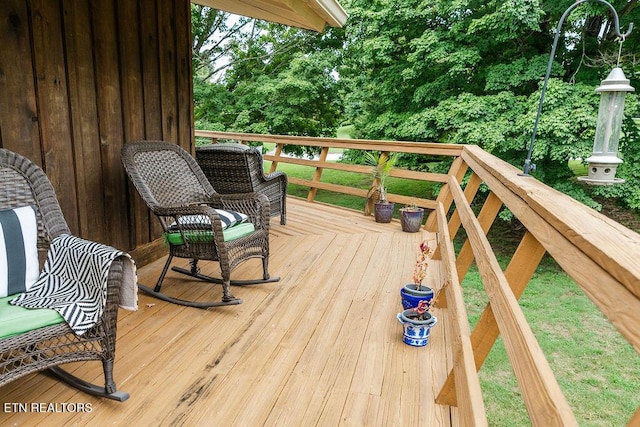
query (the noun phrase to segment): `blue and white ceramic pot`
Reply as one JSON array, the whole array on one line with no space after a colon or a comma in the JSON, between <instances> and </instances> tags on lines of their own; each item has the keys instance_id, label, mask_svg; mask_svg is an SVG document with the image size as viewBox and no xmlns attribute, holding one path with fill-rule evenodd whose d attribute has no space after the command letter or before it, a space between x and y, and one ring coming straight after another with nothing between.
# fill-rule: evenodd
<instances>
[{"instance_id":1,"label":"blue and white ceramic pot","mask_svg":"<svg viewBox=\"0 0 640 427\"><path fill-rule=\"evenodd\" d=\"M421 347L427 345L431 328L437 323L437 318L429 313L427 311L423 316L424 320L416 320L417 314L412 314L410 310L405 310L402 312L397 314L397 318L403 327L403 342L412 346Z\"/></svg>"},{"instance_id":2,"label":"blue and white ceramic pot","mask_svg":"<svg viewBox=\"0 0 640 427\"><path fill-rule=\"evenodd\" d=\"M403 309L407 310L408 309L417 307L419 302L422 300L430 301L434 296L434 291L429 287L421 285L419 291L416 284L411 283L404 286L400 291Z\"/></svg>"}]
</instances>

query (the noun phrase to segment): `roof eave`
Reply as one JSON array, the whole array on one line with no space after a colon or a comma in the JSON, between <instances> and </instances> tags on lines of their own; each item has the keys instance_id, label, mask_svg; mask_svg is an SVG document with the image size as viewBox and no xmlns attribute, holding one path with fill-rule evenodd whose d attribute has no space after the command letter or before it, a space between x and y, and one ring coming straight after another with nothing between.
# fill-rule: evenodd
<instances>
[{"instance_id":1,"label":"roof eave","mask_svg":"<svg viewBox=\"0 0 640 427\"><path fill-rule=\"evenodd\" d=\"M348 15L337 0L217 0L191 0L195 3L236 14L297 27L314 30L319 32L323 31L326 25L334 27L341 27L345 25Z\"/></svg>"}]
</instances>

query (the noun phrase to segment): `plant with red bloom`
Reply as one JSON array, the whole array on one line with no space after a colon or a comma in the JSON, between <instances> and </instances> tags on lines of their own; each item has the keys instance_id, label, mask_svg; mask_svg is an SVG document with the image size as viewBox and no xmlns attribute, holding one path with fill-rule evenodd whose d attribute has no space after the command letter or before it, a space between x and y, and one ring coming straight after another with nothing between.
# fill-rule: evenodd
<instances>
[{"instance_id":1,"label":"plant with red bloom","mask_svg":"<svg viewBox=\"0 0 640 427\"><path fill-rule=\"evenodd\" d=\"M417 290L421 290L421 285L426 276L429 264L433 255L433 250L425 239L420 245L414 270L412 280L415 285Z\"/></svg>"}]
</instances>

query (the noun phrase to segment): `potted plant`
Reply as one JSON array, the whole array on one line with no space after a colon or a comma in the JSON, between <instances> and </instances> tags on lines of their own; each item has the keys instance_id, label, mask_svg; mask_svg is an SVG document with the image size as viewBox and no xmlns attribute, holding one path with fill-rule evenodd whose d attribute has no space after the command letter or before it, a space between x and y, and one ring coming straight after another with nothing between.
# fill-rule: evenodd
<instances>
[{"instance_id":1,"label":"potted plant","mask_svg":"<svg viewBox=\"0 0 640 427\"><path fill-rule=\"evenodd\" d=\"M431 305L429 301L423 300L416 307L409 309L397 314L397 318L403 327L403 340L406 344L419 347L427 345L431 328L437 323L437 318L428 312Z\"/></svg>"},{"instance_id":2,"label":"potted plant","mask_svg":"<svg viewBox=\"0 0 640 427\"><path fill-rule=\"evenodd\" d=\"M430 301L434 296L434 290L430 287L421 284L426 277L429 264L433 255L434 250L425 239L420 245L412 277L412 283L406 284L400 291L404 310L416 307L420 301Z\"/></svg>"},{"instance_id":3,"label":"potted plant","mask_svg":"<svg viewBox=\"0 0 640 427\"><path fill-rule=\"evenodd\" d=\"M424 209L417 206L415 202L405 207L400 209L400 219L402 230L405 232L412 232L410 233L418 232L421 228L424 215Z\"/></svg>"},{"instance_id":4,"label":"potted plant","mask_svg":"<svg viewBox=\"0 0 640 427\"><path fill-rule=\"evenodd\" d=\"M376 222L387 223L391 221L393 214L395 204L387 200L386 187L386 179L397 161L398 157L398 153L377 153L365 152L365 163L371 167L371 173L373 177L373 183L367 195L367 201L365 207L365 214L370 214L372 203L374 207L374 215Z\"/></svg>"},{"instance_id":5,"label":"potted plant","mask_svg":"<svg viewBox=\"0 0 640 427\"><path fill-rule=\"evenodd\" d=\"M437 303L441 292L450 282L446 282L429 300L420 300L416 307L409 308L397 314L397 318L403 327L403 341L407 344L413 346L426 346L427 344L431 328L437 323L437 318L428 311Z\"/></svg>"}]
</instances>

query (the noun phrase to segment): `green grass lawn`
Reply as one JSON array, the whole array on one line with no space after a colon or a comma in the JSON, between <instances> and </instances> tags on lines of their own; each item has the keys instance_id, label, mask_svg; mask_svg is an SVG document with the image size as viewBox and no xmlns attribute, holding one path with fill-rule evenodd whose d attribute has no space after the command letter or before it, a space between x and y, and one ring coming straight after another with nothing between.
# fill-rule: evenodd
<instances>
[{"instance_id":1,"label":"green grass lawn","mask_svg":"<svg viewBox=\"0 0 640 427\"><path fill-rule=\"evenodd\" d=\"M387 181L387 188L389 193L425 198L432 198L432 183L389 177ZM371 177L367 175L328 169L324 169L322 175L322 181L330 183L348 186L368 190L371 185ZM318 190L315 199L319 202L332 204L356 210L364 210L365 199L360 197L323 190ZM280 163L277 170L302 179L312 180L316 169L303 166ZM288 194L306 199L310 188L298 185L288 184ZM269 170L270 162L265 162L265 171ZM397 211L402 205L396 204L396 218Z\"/></svg>"},{"instance_id":2,"label":"green grass lawn","mask_svg":"<svg viewBox=\"0 0 640 427\"><path fill-rule=\"evenodd\" d=\"M570 160L568 163L569 168L573 171L574 175L579 176L583 176L588 174L588 165L582 162L584 161L580 160Z\"/></svg>"},{"instance_id":3,"label":"green grass lawn","mask_svg":"<svg viewBox=\"0 0 640 427\"><path fill-rule=\"evenodd\" d=\"M352 136L355 130L355 126L353 125L345 125L347 126L342 126L337 129L337 138L343 138L348 139L352 138Z\"/></svg>"},{"instance_id":4,"label":"green grass lawn","mask_svg":"<svg viewBox=\"0 0 640 427\"><path fill-rule=\"evenodd\" d=\"M614 328L576 284L549 259L538 270L519 301L521 307L535 335L580 426L625 426L640 403L640 359L634 349ZM527 426L530 422L502 341L499 339L480 371L481 385L490 426ZM477 270L473 268L463 282L465 300L471 324L475 324L488 301Z\"/></svg>"},{"instance_id":5,"label":"green grass lawn","mask_svg":"<svg viewBox=\"0 0 640 427\"><path fill-rule=\"evenodd\" d=\"M640 404L640 359L635 351L572 280L549 258L545 258L521 298L520 305L577 419L580 426L625 426ZM528 426L530 422L502 341L499 339L481 369L479 376L490 426ZM470 322L473 328L487 302L487 298L478 272L474 265L465 277L462 285ZM405 195L430 198L432 189L431 184L401 179L388 178L389 192ZM366 175L324 169L322 181L368 189L372 180ZM365 199L319 190L315 200L358 210L363 209ZM507 263L512 243L502 233L495 236L490 233L489 237L503 266ZM313 179L314 168L280 163L277 168L291 176L307 179ZM290 185L289 194L306 198L309 188Z\"/></svg>"}]
</instances>

